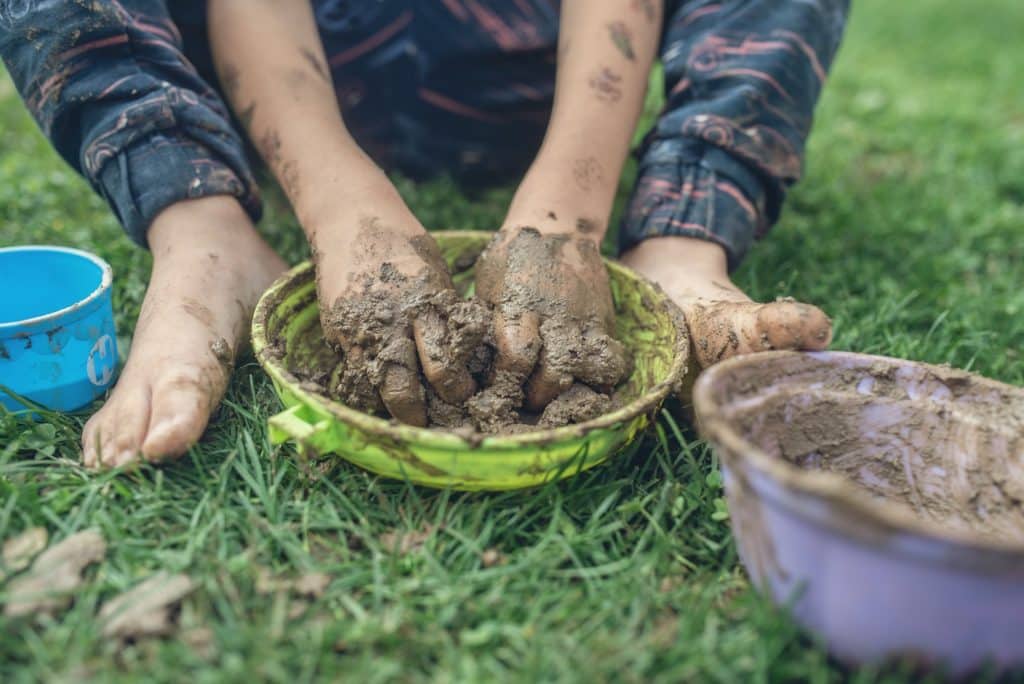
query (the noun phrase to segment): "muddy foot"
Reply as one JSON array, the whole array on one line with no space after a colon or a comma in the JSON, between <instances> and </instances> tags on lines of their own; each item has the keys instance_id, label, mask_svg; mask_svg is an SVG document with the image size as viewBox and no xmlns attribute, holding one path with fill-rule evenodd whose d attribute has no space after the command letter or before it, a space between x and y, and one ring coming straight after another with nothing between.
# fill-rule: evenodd
<instances>
[{"instance_id":1,"label":"muddy foot","mask_svg":"<svg viewBox=\"0 0 1024 684\"><path fill-rule=\"evenodd\" d=\"M827 348L832 338L831 320L817 307L787 299L765 304L754 302L729 280L724 251L715 243L689 238L667 237L647 239L622 256L622 261L661 286L683 311L691 335L692 358L701 369L735 355L772 350L821 350Z\"/></svg>"},{"instance_id":2,"label":"muddy foot","mask_svg":"<svg viewBox=\"0 0 1024 684\"><path fill-rule=\"evenodd\" d=\"M246 343L251 315L259 296L286 265L260 238L236 200L223 196L174 204L158 216L148 235L154 256L153 271L125 368L108 401L88 422L83 433L83 461L89 467L126 466L142 459L153 461L181 455L201 437L211 413L222 398L239 348Z\"/></svg>"}]
</instances>

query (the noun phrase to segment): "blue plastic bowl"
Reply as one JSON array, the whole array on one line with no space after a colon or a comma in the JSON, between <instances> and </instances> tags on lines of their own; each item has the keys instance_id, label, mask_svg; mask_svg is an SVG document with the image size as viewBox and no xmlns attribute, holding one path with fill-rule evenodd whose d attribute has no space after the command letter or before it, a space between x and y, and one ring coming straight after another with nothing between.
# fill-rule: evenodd
<instances>
[{"instance_id":1,"label":"blue plastic bowl","mask_svg":"<svg viewBox=\"0 0 1024 684\"><path fill-rule=\"evenodd\" d=\"M4 388L52 410L69 411L84 407L105 392L113 381L118 359L111 296L112 271L108 264L94 255L80 250L49 246L26 246L0 249L0 403L11 410L24 410L24 406L7 392Z\"/></svg>"}]
</instances>

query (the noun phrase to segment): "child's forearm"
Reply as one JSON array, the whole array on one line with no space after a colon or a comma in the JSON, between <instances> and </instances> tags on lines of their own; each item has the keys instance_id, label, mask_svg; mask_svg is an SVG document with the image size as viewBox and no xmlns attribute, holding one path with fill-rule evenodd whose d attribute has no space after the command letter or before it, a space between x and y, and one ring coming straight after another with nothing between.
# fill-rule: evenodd
<instances>
[{"instance_id":1,"label":"child's forearm","mask_svg":"<svg viewBox=\"0 0 1024 684\"><path fill-rule=\"evenodd\" d=\"M321 225L332 221L338 207L371 203L394 206L397 193L384 174L363 152L348 133L343 122L310 5L297 0L219 0L209 3L210 40L216 66L228 99L257 148L287 194L305 230L311 234Z\"/></svg>"},{"instance_id":2,"label":"child's forearm","mask_svg":"<svg viewBox=\"0 0 1024 684\"><path fill-rule=\"evenodd\" d=\"M529 222L543 229L562 230L582 219L595 237L603 236L617 187L617 183L643 105L650 69L655 55L661 27L662 0L619 0L597 3L590 0L562 0L554 110L542 148L518 192L508 217L511 222Z\"/></svg>"}]
</instances>

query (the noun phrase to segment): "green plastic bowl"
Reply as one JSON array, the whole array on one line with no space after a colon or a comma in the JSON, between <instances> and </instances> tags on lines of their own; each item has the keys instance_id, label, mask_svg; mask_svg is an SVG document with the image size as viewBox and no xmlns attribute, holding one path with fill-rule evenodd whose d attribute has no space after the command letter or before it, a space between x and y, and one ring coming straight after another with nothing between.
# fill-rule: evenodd
<instances>
[{"instance_id":1,"label":"green plastic bowl","mask_svg":"<svg viewBox=\"0 0 1024 684\"><path fill-rule=\"evenodd\" d=\"M634 371L618 391L623 407L585 423L506 436L491 436L409 426L350 408L320 393L309 383L300 382L291 369L309 366L311 361L339 373L342 359L326 345L320 327L313 266L307 261L282 276L262 297L255 311L252 333L255 355L271 378L287 410L269 419L270 437L275 444L293 441L302 455L322 457L332 453L377 474L432 487L466 490L506 490L533 486L572 475L599 464L637 437L652 419L666 397L679 386L686 371L689 346L686 330L677 309L659 289L622 265L608 261L607 265L617 317L617 337L633 355ZM433 233L453 273L457 285L471 283L476 260L493 235L483 232L454 231Z\"/></svg>"}]
</instances>

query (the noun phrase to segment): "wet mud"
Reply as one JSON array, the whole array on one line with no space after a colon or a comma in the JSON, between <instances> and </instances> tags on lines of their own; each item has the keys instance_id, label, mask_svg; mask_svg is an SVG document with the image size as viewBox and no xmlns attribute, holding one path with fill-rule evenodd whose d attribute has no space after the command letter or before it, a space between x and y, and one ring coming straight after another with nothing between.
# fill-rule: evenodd
<instances>
[{"instance_id":1,"label":"wet mud","mask_svg":"<svg viewBox=\"0 0 1024 684\"><path fill-rule=\"evenodd\" d=\"M909 513L948 529L995 540L1024 542L1024 398L1006 395L968 374L953 370L922 371L882 365L873 368L810 373L791 390L776 394L764 402L750 402L733 416L738 431L771 455L803 469L837 474L862 493L905 509ZM744 385L768 387L781 382L778 367L765 366L762 378L752 372L744 378Z\"/></svg>"},{"instance_id":2,"label":"wet mud","mask_svg":"<svg viewBox=\"0 0 1024 684\"><path fill-rule=\"evenodd\" d=\"M438 247L428 235L413 238L396 253L391 245L373 246L373 225L365 227L360 237L379 266L362 274L321 318L326 340L335 352L334 358L314 358L306 368L291 369L300 380L322 388L327 395L358 410L393 417L408 424L485 433L512 433L584 422L616 407L611 394L631 369L625 347L605 331L614 330L614 315L606 279L588 278L591 262L604 269L594 243L570 244L562 237L545 241L533 230L492 261L501 267L477 267L477 293L491 293L466 300L457 295ZM523 360L500 353L509 333L500 326L540 313ZM553 268L543 268L545 261L564 258L563 249L582 277L565 278ZM421 267L412 273L401 256L412 253ZM559 302L583 302L571 311Z\"/></svg>"}]
</instances>

